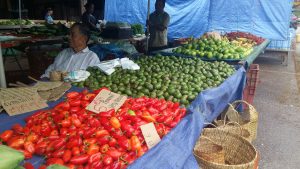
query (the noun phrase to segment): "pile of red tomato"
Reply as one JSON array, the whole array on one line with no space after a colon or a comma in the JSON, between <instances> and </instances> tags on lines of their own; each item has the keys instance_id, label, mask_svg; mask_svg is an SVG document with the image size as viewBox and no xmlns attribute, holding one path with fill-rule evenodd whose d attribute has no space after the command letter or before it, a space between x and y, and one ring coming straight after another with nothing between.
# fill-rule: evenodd
<instances>
[{"instance_id":1,"label":"pile of red tomato","mask_svg":"<svg viewBox=\"0 0 300 169\"><path fill-rule=\"evenodd\" d=\"M28 160L33 154L46 156L45 164L39 167L42 169L49 165L58 164L77 169L121 169L134 162L134 160L143 155L148 149L139 126L153 122L161 138L169 132L172 128L176 126L186 113L186 109L179 106L179 103L175 103L161 99L145 98L147 97L137 98L129 98L118 111L112 110L96 114L85 109L85 108L103 88L90 93L86 90L80 92L71 92L66 95L66 100L58 104L52 109L39 111L30 116L25 119L26 125L15 124L11 130L4 131L0 136L3 143L22 152ZM26 168L30 168L30 164L26 163Z\"/></svg>"}]
</instances>

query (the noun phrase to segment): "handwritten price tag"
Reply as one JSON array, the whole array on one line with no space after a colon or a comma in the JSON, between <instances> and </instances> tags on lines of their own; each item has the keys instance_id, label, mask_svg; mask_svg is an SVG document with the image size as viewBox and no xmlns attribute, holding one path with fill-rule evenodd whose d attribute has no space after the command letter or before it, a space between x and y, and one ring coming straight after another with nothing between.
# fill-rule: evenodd
<instances>
[{"instance_id":1,"label":"handwritten price tag","mask_svg":"<svg viewBox=\"0 0 300 169\"><path fill-rule=\"evenodd\" d=\"M95 98L85 109L93 112L96 113L104 112L113 109L117 110L116 111L123 105L127 98L126 96L120 95L116 93L114 93L108 90L101 90L101 91Z\"/></svg>"},{"instance_id":2,"label":"handwritten price tag","mask_svg":"<svg viewBox=\"0 0 300 169\"><path fill-rule=\"evenodd\" d=\"M150 149L160 142L160 140L161 140L153 123L150 123L140 126L141 130L147 145L149 149Z\"/></svg>"}]
</instances>

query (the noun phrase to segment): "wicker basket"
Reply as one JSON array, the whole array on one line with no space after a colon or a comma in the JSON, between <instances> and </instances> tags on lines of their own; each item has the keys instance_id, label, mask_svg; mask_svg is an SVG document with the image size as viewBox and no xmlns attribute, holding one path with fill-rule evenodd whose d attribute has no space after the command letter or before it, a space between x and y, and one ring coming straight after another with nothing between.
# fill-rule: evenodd
<instances>
[{"instance_id":1,"label":"wicker basket","mask_svg":"<svg viewBox=\"0 0 300 169\"><path fill-rule=\"evenodd\" d=\"M245 128L242 127L239 123L235 122L228 122L227 124L226 120L218 120L214 121L214 122L216 126L215 127L226 132L227 132L241 136L247 140L247 141L251 142L253 141L249 130Z\"/></svg>"},{"instance_id":2,"label":"wicker basket","mask_svg":"<svg viewBox=\"0 0 300 169\"><path fill-rule=\"evenodd\" d=\"M215 143L210 139L207 137L202 136L197 142L194 148L194 155L197 161L199 162L202 160L208 161L216 163L225 164L225 153L222 147L222 146L219 145Z\"/></svg>"},{"instance_id":3,"label":"wicker basket","mask_svg":"<svg viewBox=\"0 0 300 169\"><path fill-rule=\"evenodd\" d=\"M256 150L250 142L239 136L228 132L223 131L217 128L207 128L203 130L202 136L208 137L209 138L214 142L222 146L225 152L225 164L222 164L216 163L202 159L201 158L198 162L199 164L202 169L252 169L255 167L257 158L257 152Z\"/></svg>"},{"instance_id":4,"label":"wicker basket","mask_svg":"<svg viewBox=\"0 0 300 169\"><path fill-rule=\"evenodd\" d=\"M256 139L257 135L258 117L258 113L254 107L246 101L238 100L229 105L229 107L227 112L225 113L230 123L231 122L236 122L242 126L242 128L247 129L250 133L250 137L252 141ZM240 113L236 110L237 107L242 104L247 107L245 109L244 107L244 112Z\"/></svg>"}]
</instances>

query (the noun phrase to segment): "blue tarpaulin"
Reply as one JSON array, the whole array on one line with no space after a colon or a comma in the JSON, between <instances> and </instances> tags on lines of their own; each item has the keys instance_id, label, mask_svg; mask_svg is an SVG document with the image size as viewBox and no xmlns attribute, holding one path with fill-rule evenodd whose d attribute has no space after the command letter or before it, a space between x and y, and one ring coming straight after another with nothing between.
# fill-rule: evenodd
<instances>
[{"instance_id":1,"label":"blue tarpaulin","mask_svg":"<svg viewBox=\"0 0 300 169\"><path fill-rule=\"evenodd\" d=\"M168 38L171 39L185 37L192 37L190 36L198 37L207 31L208 26L209 4L210 0L168 0L165 9L169 14L171 19L168 31ZM140 0L136 1L128 0L110 0L105 2L105 20L117 22L139 23L145 25L147 16L147 0ZM155 0L151 0L151 12L155 11L154 10L154 6Z\"/></svg>"},{"instance_id":2,"label":"blue tarpaulin","mask_svg":"<svg viewBox=\"0 0 300 169\"><path fill-rule=\"evenodd\" d=\"M241 99L243 87L245 83L245 70L242 66L232 76L227 79L218 87L206 90L200 93L197 97L191 104L189 108L188 107L189 112L185 118L167 135L163 138L161 142L150 150L140 158L133 163L129 168L134 169L151 169L156 168L169 169L182 168L193 169L198 167L192 152L194 145L198 138L201 132L205 122L212 122L226 107L228 103L238 99ZM0 114L0 133L11 128L13 124L18 123L25 126L24 118L34 113L32 112L24 114L10 117L5 113ZM36 167L42 164L43 158L35 155L33 158L29 160ZM55 102L49 103L49 107L52 107L62 100L62 99ZM78 91L82 89L72 87L71 91Z\"/></svg>"},{"instance_id":3,"label":"blue tarpaulin","mask_svg":"<svg viewBox=\"0 0 300 169\"><path fill-rule=\"evenodd\" d=\"M289 35L288 30L293 0L243 0L239 1L235 0L167 0L166 3L165 11L168 12L171 18L169 29L168 38L170 39L193 36L198 37L208 31L215 30L228 32L229 31L240 31L249 32L262 37L273 40L285 40ZM105 3L105 19L109 21L120 21L124 22L145 24L147 12L147 0L140 0L136 1L128 0L110 0ZM154 11L154 6L155 0L151 0L151 11Z\"/></svg>"}]
</instances>

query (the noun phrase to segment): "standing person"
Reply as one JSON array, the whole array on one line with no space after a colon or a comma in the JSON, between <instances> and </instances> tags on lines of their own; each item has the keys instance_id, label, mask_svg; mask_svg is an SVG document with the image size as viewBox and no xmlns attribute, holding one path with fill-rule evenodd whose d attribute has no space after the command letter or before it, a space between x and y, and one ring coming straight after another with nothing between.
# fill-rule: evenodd
<instances>
[{"instance_id":1,"label":"standing person","mask_svg":"<svg viewBox=\"0 0 300 169\"><path fill-rule=\"evenodd\" d=\"M51 24L55 23L54 22L52 15L53 15L53 10L51 8L47 8L46 13L44 18L46 22L46 23Z\"/></svg>"},{"instance_id":2,"label":"standing person","mask_svg":"<svg viewBox=\"0 0 300 169\"><path fill-rule=\"evenodd\" d=\"M43 78L49 78L51 70L52 71L58 71L69 72L79 70L84 70L88 68L89 66L93 66L99 64L100 62L98 56L87 47L87 43L90 35L88 26L82 23L76 23L71 26L70 32L69 39L70 48L65 49L59 53L57 57L55 59L54 63L49 66L45 72L46 73L40 77Z\"/></svg>"},{"instance_id":3,"label":"standing person","mask_svg":"<svg viewBox=\"0 0 300 169\"><path fill-rule=\"evenodd\" d=\"M83 13L82 18L82 22L89 26L90 30L96 31L100 31L100 27L101 26L97 27L98 22L96 18L93 14L94 10L94 4L88 2L85 6L86 11Z\"/></svg>"},{"instance_id":4,"label":"standing person","mask_svg":"<svg viewBox=\"0 0 300 169\"><path fill-rule=\"evenodd\" d=\"M149 51L159 50L167 47L167 31L170 20L170 17L168 13L164 11L165 4L165 0L156 0L155 5L155 10L154 12L150 14L149 21L147 21L147 23L149 26L150 39L149 40Z\"/></svg>"}]
</instances>

